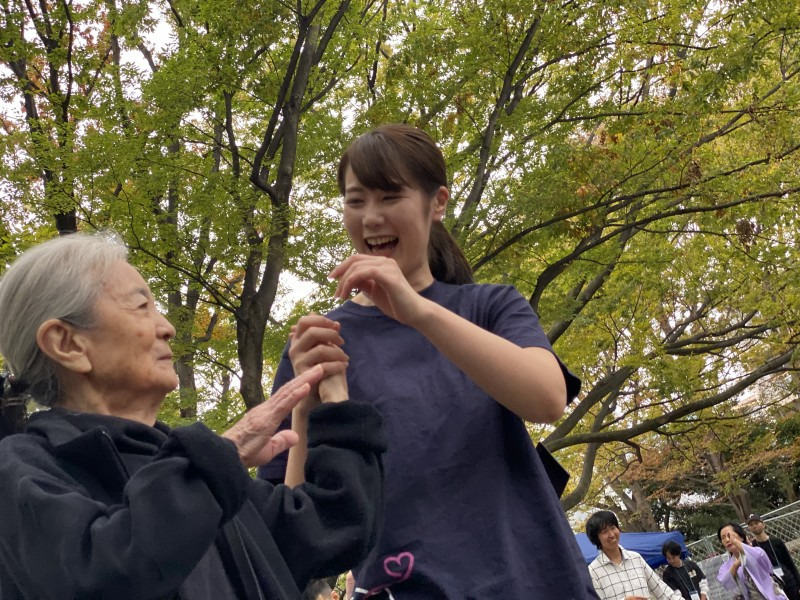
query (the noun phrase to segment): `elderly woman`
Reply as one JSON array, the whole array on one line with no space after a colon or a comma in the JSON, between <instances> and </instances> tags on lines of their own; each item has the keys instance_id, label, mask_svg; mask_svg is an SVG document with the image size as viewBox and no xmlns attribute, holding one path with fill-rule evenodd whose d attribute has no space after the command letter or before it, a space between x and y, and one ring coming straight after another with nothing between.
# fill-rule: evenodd
<instances>
[{"instance_id":1,"label":"elderly woman","mask_svg":"<svg viewBox=\"0 0 800 600\"><path fill-rule=\"evenodd\" d=\"M169 344L176 331L158 309L144 279L126 260L125 247L103 236L75 234L46 242L21 255L0 280L0 348L9 376L3 402L20 392L51 408L33 414L24 433L8 436L0 442L0 599L97 599L297 599L310 578L343 572L365 556L374 540L382 489L381 455L385 445L380 417L370 405L346 401L345 361L330 360L290 382L219 437L200 423L171 429L155 420L163 398L178 385ZM251 479L246 468L264 463L297 441L296 433L275 433L280 422L323 378L330 397L312 412L306 482L294 489Z\"/></svg>"},{"instance_id":2,"label":"elderly woman","mask_svg":"<svg viewBox=\"0 0 800 600\"><path fill-rule=\"evenodd\" d=\"M772 567L769 557L761 548L749 546L746 542L746 536L743 528L735 523L728 523L718 529L718 538L728 552L728 557L719 568L717 579L725 589L734 594L737 600L786 600L786 596L772 577Z\"/></svg>"}]
</instances>

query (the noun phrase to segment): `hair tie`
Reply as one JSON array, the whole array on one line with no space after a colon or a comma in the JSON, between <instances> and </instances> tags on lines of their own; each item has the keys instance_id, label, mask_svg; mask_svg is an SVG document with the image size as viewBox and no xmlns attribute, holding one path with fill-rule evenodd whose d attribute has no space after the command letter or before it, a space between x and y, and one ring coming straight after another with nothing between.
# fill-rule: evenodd
<instances>
[{"instance_id":1,"label":"hair tie","mask_svg":"<svg viewBox=\"0 0 800 600\"><path fill-rule=\"evenodd\" d=\"M12 374L7 372L3 373L0 373L0 396L6 401L16 398L24 394L27 387L28 386L18 379Z\"/></svg>"}]
</instances>

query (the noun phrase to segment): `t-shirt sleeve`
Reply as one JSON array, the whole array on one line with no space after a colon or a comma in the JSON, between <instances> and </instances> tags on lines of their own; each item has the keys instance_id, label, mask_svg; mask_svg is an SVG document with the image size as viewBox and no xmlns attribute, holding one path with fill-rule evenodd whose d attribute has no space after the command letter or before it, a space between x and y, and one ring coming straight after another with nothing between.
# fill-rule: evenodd
<instances>
[{"instance_id":1,"label":"t-shirt sleeve","mask_svg":"<svg viewBox=\"0 0 800 600\"><path fill-rule=\"evenodd\" d=\"M578 394L581 388L581 381L575 374L571 372L555 353L539 321L538 317L528 302L513 286L486 286L486 290L490 296L486 301L480 301L478 306L485 306L483 317L486 329L522 347L538 347L546 349L554 353L565 380L567 391L567 403L571 402Z\"/></svg>"}]
</instances>

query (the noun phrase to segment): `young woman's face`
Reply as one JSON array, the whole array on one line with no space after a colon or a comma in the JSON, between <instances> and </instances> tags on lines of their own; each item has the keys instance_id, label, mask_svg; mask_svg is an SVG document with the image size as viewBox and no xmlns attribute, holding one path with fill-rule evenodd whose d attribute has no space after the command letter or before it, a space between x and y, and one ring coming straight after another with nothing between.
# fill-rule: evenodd
<instances>
[{"instance_id":1,"label":"young woman's face","mask_svg":"<svg viewBox=\"0 0 800 600\"><path fill-rule=\"evenodd\" d=\"M398 191L365 188L349 167L345 175L345 187L343 217L345 227L357 252L361 254L393 258L397 262L406 278L414 288L419 290L431 283L433 279L428 264L428 244L432 222L442 218L449 194L446 187L442 186L432 198L420 189L404 186Z\"/></svg>"}]
</instances>

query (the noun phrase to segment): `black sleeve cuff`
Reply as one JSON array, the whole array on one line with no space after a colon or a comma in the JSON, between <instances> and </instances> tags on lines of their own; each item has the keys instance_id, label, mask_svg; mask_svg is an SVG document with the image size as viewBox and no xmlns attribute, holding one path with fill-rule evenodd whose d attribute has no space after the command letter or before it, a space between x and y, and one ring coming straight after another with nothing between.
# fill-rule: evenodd
<instances>
[{"instance_id":1,"label":"black sleeve cuff","mask_svg":"<svg viewBox=\"0 0 800 600\"><path fill-rule=\"evenodd\" d=\"M240 461L235 445L230 441L216 434L200 422L172 430L170 438L162 448L161 453L175 453L180 448L208 486L219 503L226 521L238 512L247 497L247 489L251 482L249 474Z\"/></svg>"},{"instance_id":2,"label":"black sleeve cuff","mask_svg":"<svg viewBox=\"0 0 800 600\"><path fill-rule=\"evenodd\" d=\"M581 390L582 384L581 380L566 367L557 356L558 362L565 380L567 392L567 404L570 404L577 396Z\"/></svg>"},{"instance_id":3,"label":"black sleeve cuff","mask_svg":"<svg viewBox=\"0 0 800 600\"><path fill-rule=\"evenodd\" d=\"M362 402L347 401L334 403L324 403L313 410L309 415L308 438L308 447L312 447L324 444L331 444L341 447L357 449L367 449L379 453L385 452L387 446L382 417L372 405Z\"/></svg>"}]
</instances>

